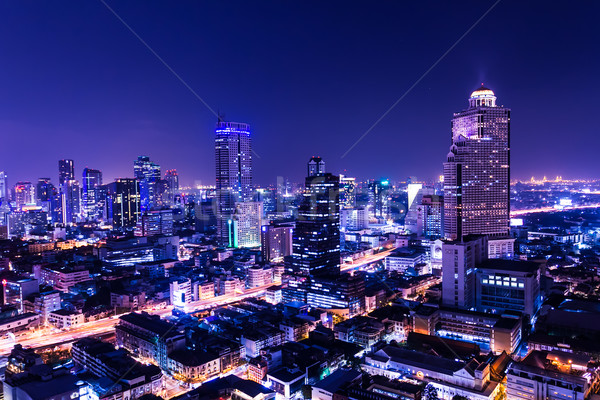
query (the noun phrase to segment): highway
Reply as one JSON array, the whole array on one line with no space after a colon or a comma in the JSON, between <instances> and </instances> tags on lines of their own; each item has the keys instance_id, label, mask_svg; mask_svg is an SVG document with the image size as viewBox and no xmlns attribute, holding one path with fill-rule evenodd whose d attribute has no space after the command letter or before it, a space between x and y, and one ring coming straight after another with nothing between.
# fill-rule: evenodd
<instances>
[{"instance_id":1,"label":"highway","mask_svg":"<svg viewBox=\"0 0 600 400\"><path fill-rule=\"evenodd\" d=\"M0 355L8 355L15 344L19 343L25 347L38 348L66 344L87 336L98 336L113 332L115 326L118 322L118 316L95 321L91 321L71 329L60 331L48 327L23 334L15 339L9 338L0 339ZM264 293L270 287L275 283L268 284L238 292L189 303L185 308L185 313L191 313L229 304L236 302L248 297L255 297ZM351 271L381 260L391 253L395 249L391 249L367 256L350 264L342 264L340 268L342 272ZM173 306L169 306L162 309L144 309L148 313L164 317L172 315Z\"/></svg>"},{"instance_id":2,"label":"highway","mask_svg":"<svg viewBox=\"0 0 600 400\"><path fill-rule=\"evenodd\" d=\"M515 210L510 212L512 218L513 217L535 213L558 212L585 209L591 209L600 208L600 203L588 205L570 206L566 206L562 208L558 209L551 207L546 207L534 209L520 210Z\"/></svg>"},{"instance_id":3,"label":"highway","mask_svg":"<svg viewBox=\"0 0 600 400\"><path fill-rule=\"evenodd\" d=\"M340 267L341 272L346 272L352 270L358 269L366 265L379 261L383 259L396 249L394 248L392 249L383 251L376 254L371 255L364 257L359 260L352 263L342 264Z\"/></svg>"},{"instance_id":4,"label":"highway","mask_svg":"<svg viewBox=\"0 0 600 400\"><path fill-rule=\"evenodd\" d=\"M51 347L55 345L66 344L88 336L102 335L114 331L115 326L118 322L118 316L94 321L90 321L72 329L61 331L49 328L39 329L16 337L16 339L6 338L0 340L0 355L8 355L17 342L25 347L39 348L40 347ZM259 287L249 289L243 292L214 297L209 299L197 301L190 304L185 310L188 313L233 303L247 297L251 297L257 296L274 284L270 283ZM173 309L172 305L165 308L156 310L148 309L142 310L152 314L164 317L171 315Z\"/></svg>"}]
</instances>

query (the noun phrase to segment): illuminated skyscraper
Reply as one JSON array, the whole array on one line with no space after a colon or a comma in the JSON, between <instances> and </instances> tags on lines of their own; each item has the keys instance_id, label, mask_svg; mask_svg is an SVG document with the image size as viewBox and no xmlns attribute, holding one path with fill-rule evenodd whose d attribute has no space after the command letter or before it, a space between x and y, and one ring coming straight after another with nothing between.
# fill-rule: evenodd
<instances>
[{"instance_id":1,"label":"illuminated skyscraper","mask_svg":"<svg viewBox=\"0 0 600 400\"><path fill-rule=\"evenodd\" d=\"M75 180L66 180L60 187L62 207L62 224L69 224L77 222L77 218L80 214L80 196L81 190L79 182Z\"/></svg>"},{"instance_id":2,"label":"illuminated skyscraper","mask_svg":"<svg viewBox=\"0 0 600 400\"><path fill-rule=\"evenodd\" d=\"M340 208L353 208L356 204L356 185L355 178L340 175Z\"/></svg>"},{"instance_id":3,"label":"illuminated skyscraper","mask_svg":"<svg viewBox=\"0 0 600 400\"><path fill-rule=\"evenodd\" d=\"M89 218L97 218L99 213L98 206L98 198L99 196L98 189L102 184L102 172L96 169L84 168L82 177L83 181L82 200L83 213Z\"/></svg>"},{"instance_id":4,"label":"illuminated skyscraper","mask_svg":"<svg viewBox=\"0 0 600 400\"><path fill-rule=\"evenodd\" d=\"M0 171L0 204L4 202L9 196L8 195L7 176L5 172L4 171Z\"/></svg>"},{"instance_id":5,"label":"illuminated skyscraper","mask_svg":"<svg viewBox=\"0 0 600 400\"><path fill-rule=\"evenodd\" d=\"M471 94L468 109L454 114L452 121L452 143L444 167L444 234L447 239L455 240L470 234L484 234L492 237L508 235L509 229L510 142L510 109L496 105L496 97L493 91L482 86Z\"/></svg>"},{"instance_id":6,"label":"illuminated skyscraper","mask_svg":"<svg viewBox=\"0 0 600 400\"><path fill-rule=\"evenodd\" d=\"M107 220L116 228L134 228L140 216L140 204L139 183L136 179L124 178L103 186L106 188L106 198Z\"/></svg>"},{"instance_id":7,"label":"illuminated skyscraper","mask_svg":"<svg viewBox=\"0 0 600 400\"><path fill-rule=\"evenodd\" d=\"M175 196L179 191L179 180L177 171L175 169L171 169L166 171L164 176L163 185L164 189L163 196L163 204L170 206L174 204L175 200Z\"/></svg>"},{"instance_id":8,"label":"illuminated skyscraper","mask_svg":"<svg viewBox=\"0 0 600 400\"><path fill-rule=\"evenodd\" d=\"M151 161L149 157L140 155L134 163L134 176L139 182L139 190L141 202L141 211L147 211L159 206L158 189L159 182L161 178L161 169L159 165Z\"/></svg>"},{"instance_id":9,"label":"illuminated skyscraper","mask_svg":"<svg viewBox=\"0 0 600 400\"><path fill-rule=\"evenodd\" d=\"M389 189L389 180L385 179L386 180L371 180L368 185L369 193L369 200L370 216L377 219L379 222L383 222L391 217L391 213Z\"/></svg>"},{"instance_id":10,"label":"illuminated skyscraper","mask_svg":"<svg viewBox=\"0 0 600 400\"><path fill-rule=\"evenodd\" d=\"M248 124L224 121L219 119L215 131L216 180L217 202L217 231L219 242L223 245L229 245L228 224L235 210L235 202L252 201L252 166L250 129Z\"/></svg>"},{"instance_id":11,"label":"illuminated skyscraper","mask_svg":"<svg viewBox=\"0 0 600 400\"><path fill-rule=\"evenodd\" d=\"M62 159L64 160L59 160L58 164L59 172L59 186L64 184L67 181L75 179L74 168L74 161L69 159Z\"/></svg>"},{"instance_id":12,"label":"illuminated skyscraper","mask_svg":"<svg viewBox=\"0 0 600 400\"><path fill-rule=\"evenodd\" d=\"M23 206L35 204L35 189L31 182L26 182L22 181L16 183L14 189L16 208L19 210L21 210Z\"/></svg>"},{"instance_id":13,"label":"illuminated skyscraper","mask_svg":"<svg viewBox=\"0 0 600 400\"><path fill-rule=\"evenodd\" d=\"M302 201L298 209L298 219L293 234L292 269L296 272L312 276L338 276L340 272L340 219L339 196L339 177L325 172L324 169L317 169L311 168L311 163L314 167L315 156L309 162L309 175L305 181L305 188Z\"/></svg>"},{"instance_id":14,"label":"illuminated skyscraper","mask_svg":"<svg viewBox=\"0 0 600 400\"><path fill-rule=\"evenodd\" d=\"M308 163L308 177L326 173L325 172L325 164L324 160L321 159L323 158L316 156L312 156Z\"/></svg>"},{"instance_id":15,"label":"illuminated skyscraper","mask_svg":"<svg viewBox=\"0 0 600 400\"><path fill-rule=\"evenodd\" d=\"M263 208L263 202L236 202L234 214L230 224L228 221L229 229L229 247L246 248L259 247L261 244L261 231Z\"/></svg>"},{"instance_id":16,"label":"illuminated skyscraper","mask_svg":"<svg viewBox=\"0 0 600 400\"><path fill-rule=\"evenodd\" d=\"M53 186L50 178L39 178L36 187L36 198L37 202L41 205L42 204L50 201L52 194L52 190Z\"/></svg>"}]
</instances>

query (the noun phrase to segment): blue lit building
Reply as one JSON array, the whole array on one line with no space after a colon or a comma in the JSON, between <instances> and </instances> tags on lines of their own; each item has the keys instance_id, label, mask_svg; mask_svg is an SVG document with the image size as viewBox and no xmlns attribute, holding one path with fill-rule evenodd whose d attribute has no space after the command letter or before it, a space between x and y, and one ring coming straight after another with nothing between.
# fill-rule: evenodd
<instances>
[{"instance_id":1,"label":"blue lit building","mask_svg":"<svg viewBox=\"0 0 600 400\"><path fill-rule=\"evenodd\" d=\"M134 163L134 177L139 181L140 197L140 203L141 211L147 211L157 207L160 203L160 199L158 195L159 189L159 185L161 178L161 169L159 165L151 161L148 156L139 156L137 160Z\"/></svg>"},{"instance_id":2,"label":"blue lit building","mask_svg":"<svg viewBox=\"0 0 600 400\"><path fill-rule=\"evenodd\" d=\"M247 202L252 200L252 165L250 128L248 124L232 122L227 122L220 118L215 128L215 141L217 208L217 233L219 241L222 245L229 245L228 225L235 211L235 202Z\"/></svg>"},{"instance_id":3,"label":"blue lit building","mask_svg":"<svg viewBox=\"0 0 600 400\"><path fill-rule=\"evenodd\" d=\"M83 214L88 218L93 219L99 217L99 208L98 189L102 184L102 172L96 169L84 168L82 179L83 183L82 194L82 202Z\"/></svg>"}]
</instances>

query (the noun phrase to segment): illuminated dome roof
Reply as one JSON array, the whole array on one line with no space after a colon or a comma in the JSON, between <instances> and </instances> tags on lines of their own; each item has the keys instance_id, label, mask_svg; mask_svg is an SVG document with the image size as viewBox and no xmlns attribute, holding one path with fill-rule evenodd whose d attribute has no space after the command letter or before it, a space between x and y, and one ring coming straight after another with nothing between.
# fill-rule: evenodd
<instances>
[{"instance_id":1,"label":"illuminated dome roof","mask_svg":"<svg viewBox=\"0 0 600 400\"><path fill-rule=\"evenodd\" d=\"M496 97L494 93L491 89L487 88L482 84L481 87L471 93L469 100L469 104L471 108L476 107L496 107Z\"/></svg>"},{"instance_id":2,"label":"illuminated dome roof","mask_svg":"<svg viewBox=\"0 0 600 400\"><path fill-rule=\"evenodd\" d=\"M482 85L481 87L471 93L471 98L476 97L490 96L494 96L495 95L493 91L491 89L487 88Z\"/></svg>"}]
</instances>

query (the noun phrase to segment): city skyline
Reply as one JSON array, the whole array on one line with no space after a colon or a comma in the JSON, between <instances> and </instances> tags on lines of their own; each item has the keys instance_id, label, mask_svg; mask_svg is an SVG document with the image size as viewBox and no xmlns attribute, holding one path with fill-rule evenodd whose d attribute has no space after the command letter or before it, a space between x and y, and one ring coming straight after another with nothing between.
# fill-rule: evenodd
<instances>
[{"instance_id":1,"label":"city skyline","mask_svg":"<svg viewBox=\"0 0 600 400\"><path fill-rule=\"evenodd\" d=\"M442 173L438 160L447 152L450 115L464 108L464 97L483 82L515 110L513 131L513 177L526 179L533 175L593 178L594 135L588 87L595 85L598 57L592 51L595 35L586 21L595 14L575 7L549 10L530 4L499 3L360 144L365 151L352 150L342 159L344 153L410 85L490 7L493 3L439 4L434 14L415 6L376 5L360 18L356 16L359 4L342 8L328 5L319 10L331 26L316 21L306 6L298 6L297 14L274 4L263 13L244 5L229 15L219 5L197 5L183 16L184 8L147 5L142 16L134 6L110 5L213 109L223 112L227 120L245 122L253 126L255 183L272 184L279 175L301 183L304 160L315 154L327 158L330 171L362 179L388 177L398 181L410 176L429 181ZM78 177L84 167L102 170L107 182L119 177L132 177L131 161L143 153L167 169L178 169L184 186L213 183L211 143L215 118L101 3L81 5L67 13L60 7L47 7L48 20L33 27L24 22L30 10L27 3L5 10L4 34L22 36L21 48L12 42L1 45L7 60L0 125L6 134L0 155L11 186L18 181L36 181L54 171L57 159L75 159ZM225 14L232 22L221 46L206 39L219 30L215 23ZM35 163L14 157L25 136ZM111 147L110 163L105 153L96 151L98 137L105 143L117 140L124 145ZM568 134L572 151L580 155L573 163L557 144ZM62 63L51 63L41 71L34 67L36 59L46 59L51 50ZM297 35L302 18L313 18L314 32ZM244 64L233 67L226 57L237 52L244 55ZM244 37L245 30L261 23L266 30ZM164 36L158 37L150 24L162 21ZM457 8L452 19L444 18L448 7ZM79 12L87 18L85 27L76 22ZM558 116L548 117L550 107L562 110ZM532 28L532 18L548 29ZM74 26L82 29L81 35L70 35ZM26 80L33 83L27 87L13 83ZM516 65L510 61L514 56L523 61ZM195 46L199 54L191 56L189 50ZM351 32L355 25L364 36ZM578 19L578 24L560 22Z\"/></svg>"}]
</instances>

